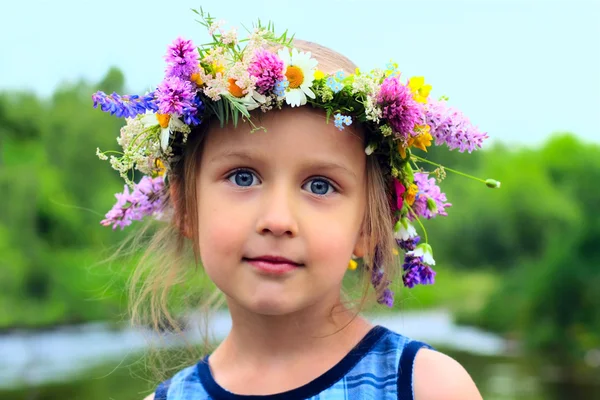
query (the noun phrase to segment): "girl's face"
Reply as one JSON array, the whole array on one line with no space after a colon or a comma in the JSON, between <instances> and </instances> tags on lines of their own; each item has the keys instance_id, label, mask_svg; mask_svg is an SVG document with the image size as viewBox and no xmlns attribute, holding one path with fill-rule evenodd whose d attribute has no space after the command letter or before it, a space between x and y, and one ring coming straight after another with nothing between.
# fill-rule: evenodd
<instances>
[{"instance_id":1,"label":"girl's face","mask_svg":"<svg viewBox=\"0 0 600 400\"><path fill-rule=\"evenodd\" d=\"M252 312L267 315L284 315L318 305L333 306L339 301L342 280L352 253L362 256L361 225L365 213L366 157L362 138L350 127L341 132L331 123L326 123L323 114L307 107L267 112L259 123L268 130L249 133L248 124L242 124L236 129L231 126L211 129L204 144L198 176L198 205L199 245L203 266L212 280L227 296L229 301Z\"/></svg>"}]
</instances>

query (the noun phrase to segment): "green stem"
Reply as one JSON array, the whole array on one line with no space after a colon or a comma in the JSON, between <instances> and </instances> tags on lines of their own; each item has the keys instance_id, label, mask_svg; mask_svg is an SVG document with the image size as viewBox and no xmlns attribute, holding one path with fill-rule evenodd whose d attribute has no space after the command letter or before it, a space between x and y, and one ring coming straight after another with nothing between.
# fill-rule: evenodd
<instances>
[{"instance_id":1,"label":"green stem","mask_svg":"<svg viewBox=\"0 0 600 400\"><path fill-rule=\"evenodd\" d=\"M416 214L412 208L412 207L407 204L407 206L409 210L413 215L423 231L425 238L425 243L428 243L428 237L426 229L422 223L420 219L417 214Z\"/></svg>"},{"instance_id":2,"label":"green stem","mask_svg":"<svg viewBox=\"0 0 600 400\"><path fill-rule=\"evenodd\" d=\"M484 183L486 183L487 182L483 179L464 173L444 166L440 164L436 163L424 158L414 155L413 156L414 158L419 161L431 164L432 165L443 168L446 170L465 177Z\"/></svg>"}]
</instances>

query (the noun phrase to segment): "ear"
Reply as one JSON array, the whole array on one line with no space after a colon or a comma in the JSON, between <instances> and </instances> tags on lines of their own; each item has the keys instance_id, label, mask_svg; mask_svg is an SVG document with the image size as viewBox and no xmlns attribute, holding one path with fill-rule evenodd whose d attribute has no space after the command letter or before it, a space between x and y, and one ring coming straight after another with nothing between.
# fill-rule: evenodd
<instances>
[{"instance_id":1,"label":"ear","mask_svg":"<svg viewBox=\"0 0 600 400\"><path fill-rule=\"evenodd\" d=\"M184 208L180 184L174 180L169 181L169 193L174 212L173 218L173 222L184 237L191 239L192 235L191 228L188 222L188 218L184 210Z\"/></svg>"},{"instance_id":2,"label":"ear","mask_svg":"<svg viewBox=\"0 0 600 400\"><path fill-rule=\"evenodd\" d=\"M358 237L353 251L353 255L358 258L362 258L365 256L367 245L367 239L362 230L361 231Z\"/></svg>"}]
</instances>

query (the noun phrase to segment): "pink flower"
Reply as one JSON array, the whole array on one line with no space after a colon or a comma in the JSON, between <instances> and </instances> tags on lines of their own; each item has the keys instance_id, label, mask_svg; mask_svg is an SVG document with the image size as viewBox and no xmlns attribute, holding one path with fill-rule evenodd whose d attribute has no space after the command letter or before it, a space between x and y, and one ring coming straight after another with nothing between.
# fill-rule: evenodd
<instances>
[{"instance_id":1,"label":"pink flower","mask_svg":"<svg viewBox=\"0 0 600 400\"><path fill-rule=\"evenodd\" d=\"M406 190L405 186L398 180L394 179L395 190L396 194L396 202L397 210L401 210L403 206L403 195Z\"/></svg>"},{"instance_id":2,"label":"pink flower","mask_svg":"<svg viewBox=\"0 0 600 400\"><path fill-rule=\"evenodd\" d=\"M277 55L264 49L259 49L255 54L248 68L248 73L257 79L256 86L258 92L263 95L272 90L275 86L276 82L283 80L283 73L284 63Z\"/></svg>"},{"instance_id":3,"label":"pink flower","mask_svg":"<svg viewBox=\"0 0 600 400\"><path fill-rule=\"evenodd\" d=\"M414 100L411 90L406 86L400 83L399 76L390 76L384 80L377 96L377 100L382 110L382 116L389 124L398 136L406 140L413 132L415 125L419 124L423 119L423 110L422 105Z\"/></svg>"}]
</instances>

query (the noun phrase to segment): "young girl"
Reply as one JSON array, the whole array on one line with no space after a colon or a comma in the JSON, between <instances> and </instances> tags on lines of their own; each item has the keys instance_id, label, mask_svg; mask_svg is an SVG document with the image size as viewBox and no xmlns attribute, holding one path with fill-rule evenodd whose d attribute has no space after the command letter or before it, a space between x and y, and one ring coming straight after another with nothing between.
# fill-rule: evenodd
<instances>
[{"instance_id":1,"label":"young girl","mask_svg":"<svg viewBox=\"0 0 600 400\"><path fill-rule=\"evenodd\" d=\"M461 113L429 97L430 87L420 78L402 79L396 65L364 74L343 56L315 44L291 40L259 24L242 47L234 29L227 31L208 14L199 13L215 43L197 49L190 41L179 38L168 48L166 78L154 91L143 96L94 95L94 105L128 120L117 141L124 149L119 158L111 155L111 164L129 184L102 224L121 228L150 214L166 223L142 263L153 261L157 267L143 289L160 309L160 285L168 286L182 265L182 252L187 242L209 277L225 296L233 328L213 352L159 385L147 399L166 400L211 399L481 399L472 379L456 361L422 343L370 323L341 296L342 281L347 270L358 267L371 284L378 302L391 306L394 296L388 286L396 273L400 273L405 286L434 283L432 247L416 235L422 219L445 214L446 198L423 167L431 162L413 152L416 147L425 152L432 143L472 151L487 135L478 132ZM138 184L131 182L133 168L145 175ZM164 243L177 242L174 252ZM487 186L499 186L495 181L487 180ZM434 172L443 179L441 166ZM365 289L360 304L368 297Z\"/></svg>"}]
</instances>

